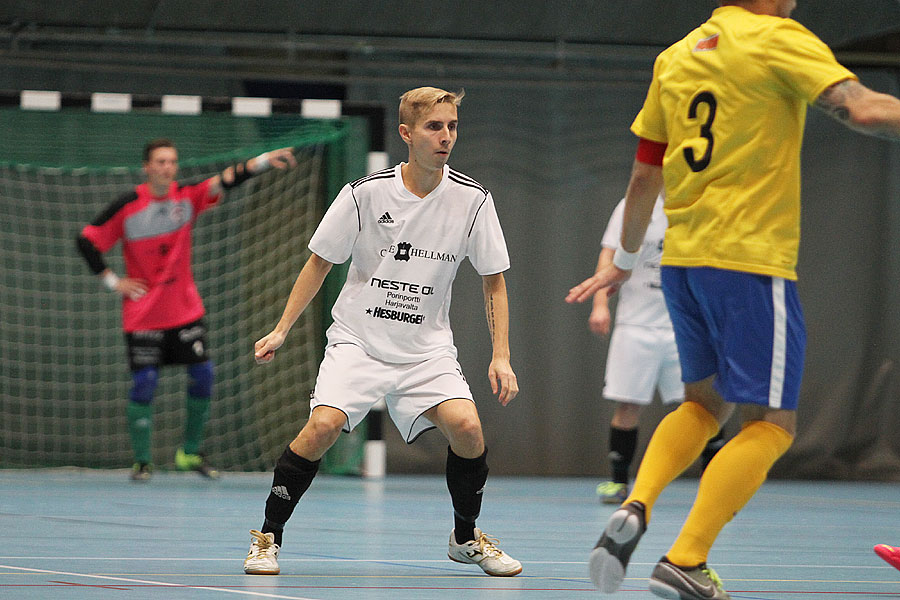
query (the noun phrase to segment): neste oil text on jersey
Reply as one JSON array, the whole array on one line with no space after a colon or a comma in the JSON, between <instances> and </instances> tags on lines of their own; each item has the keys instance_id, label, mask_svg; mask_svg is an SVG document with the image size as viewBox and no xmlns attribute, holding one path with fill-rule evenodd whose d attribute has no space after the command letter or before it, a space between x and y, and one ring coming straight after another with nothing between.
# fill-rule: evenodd
<instances>
[{"instance_id":1,"label":"neste oil text on jersey","mask_svg":"<svg viewBox=\"0 0 900 600\"><path fill-rule=\"evenodd\" d=\"M415 283L384 279L372 277L370 281L370 286L383 289L403 291L416 294L428 295L432 295L434 291L432 286L422 285Z\"/></svg>"}]
</instances>

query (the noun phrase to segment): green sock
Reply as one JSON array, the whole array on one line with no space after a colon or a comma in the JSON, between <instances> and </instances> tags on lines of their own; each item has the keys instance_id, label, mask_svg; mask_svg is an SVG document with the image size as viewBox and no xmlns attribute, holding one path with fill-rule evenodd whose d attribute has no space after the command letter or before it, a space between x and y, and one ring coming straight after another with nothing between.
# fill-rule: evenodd
<instances>
[{"instance_id":1,"label":"green sock","mask_svg":"<svg viewBox=\"0 0 900 600\"><path fill-rule=\"evenodd\" d=\"M146 405L129 402L126 411L130 436L136 463L151 463L151 446L153 409L151 405Z\"/></svg>"},{"instance_id":2,"label":"green sock","mask_svg":"<svg viewBox=\"0 0 900 600\"><path fill-rule=\"evenodd\" d=\"M188 395L186 404L187 414L183 449L186 454L198 454L202 440L204 427L209 415L210 397L196 397Z\"/></svg>"}]
</instances>

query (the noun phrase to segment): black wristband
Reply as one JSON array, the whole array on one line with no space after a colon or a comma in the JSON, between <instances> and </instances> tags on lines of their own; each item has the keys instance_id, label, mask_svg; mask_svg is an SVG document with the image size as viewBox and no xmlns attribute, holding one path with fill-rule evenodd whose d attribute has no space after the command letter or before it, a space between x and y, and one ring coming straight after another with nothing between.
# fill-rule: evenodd
<instances>
[{"instance_id":1,"label":"black wristband","mask_svg":"<svg viewBox=\"0 0 900 600\"><path fill-rule=\"evenodd\" d=\"M229 189L238 186L255 175L249 171L247 160L233 165L233 181L229 183L225 181L224 174L221 178L221 187L224 189Z\"/></svg>"}]
</instances>

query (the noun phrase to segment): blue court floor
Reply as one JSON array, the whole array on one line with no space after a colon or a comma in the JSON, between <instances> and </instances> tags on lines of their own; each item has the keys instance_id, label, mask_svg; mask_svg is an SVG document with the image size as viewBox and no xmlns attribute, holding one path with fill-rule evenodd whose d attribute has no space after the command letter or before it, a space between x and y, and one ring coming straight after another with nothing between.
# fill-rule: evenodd
<instances>
[{"instance_id":1,"label":"blue court floor","mask_svg":"<svg viewBox=\"0 0 900 600\"><path fill-rule=\"evenodd\" d=\"M501 547L524 564L523 574L513 578L489 578L475 566L455 564L446 558L446 544L453 521L443 476L391 476L379 481L321 475L301 502L285 532L280 576L244 576L241 565L249 544L248 529L260 527L270 474L226 474L215 483L190 474L157 472L149 484L131 484L125 471L47 470L0 470L0 599L160 599L269 598L327 600L533 599L540 600L603 597L589 583L585 561L612 509L597 503L593 491L596 481L586 479L493 477L489 479L479 526L501 541ZM855 600L900 598L900 572L880 560L871 549L877 543L900 545L900 486L894 484L770 481L721 535L709 559L735 600ZM695 493L696 479L676 481L658 500L649 530L634 553L624 587L613 597L631 600L655 598L646 589L646 578L679 529Z\"/></svg>"}]
</instances>

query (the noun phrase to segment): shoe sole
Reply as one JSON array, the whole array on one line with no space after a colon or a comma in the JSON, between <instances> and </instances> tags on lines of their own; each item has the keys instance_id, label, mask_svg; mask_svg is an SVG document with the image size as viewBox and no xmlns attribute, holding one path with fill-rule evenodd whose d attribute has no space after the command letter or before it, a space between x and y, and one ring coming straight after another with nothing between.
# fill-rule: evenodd
<instances>
[{"instance_id":1,"label":"shoe sole","mask_svg":"<svg viewBox=\"0 0 900 600\"><path fill-rule=\"evenodd\" d=\"M654 580L650 580L649 585L649 591L658 597L659 597L669 600L681 600L683 595L675 588L663 583Z\"/></svg>"},{"instance_id":2,"label":"shoe sole","mask_svg":"<svg viewBox=\"0 0 900 600\"><path fill-rule=\"evenodd\" d=\"M620 562L616 557L612 556L606 548L598 547L591 552L589 559L589 571L590 577L595 587L603 593L608 594L615 593L620 587L624 580L625 570Z\"/></svg>"},{"instance_id":3,"label":"shoe sole","mask_svg":"<svg viewBox=\"0 0 900 600\"><path fill-rule=\"evenodd\" d=\"M280 574L280 569L276 570L252 570L244 569L245 574L252 575L276 575Z\"/></svg>"},{"instance_id":4,"label":"shoe sole","mask_svg":"<svg viewBox=\"0 0 900 600\"><path fill-rule=\"evenodd\" d=\"M518 570L506 572L491 572L486 570L482 568L485 573L491 576L500 577L511 577L517 575L522 572L522 567L519 567ZM481 565L479 563L464 561L455 558L448 553L448 558L452 561L461 564L473 564L481 568Z\"/></svg>"},{"instance_id":5,"label":"shoe sole","mask_svg":"<svg viewBox=\"0 0 900 600\"><path fill-rule=\"evenodd\" d=\"M658 597L670 600L692 600L699 599L702 597L695 594L685 595L676 588L667 584L651 579L649 582L649 591Z\"/></svg>"},{"instance_id":6,"label":"shoe sole","mask_svg":"<svg viewBox=\"0 0 900 600\"><path fill-rule=\"evenodd\" d=\"M218 470L205 471L201 469L193 468L182 468L176 466L176 470L180 472L193 472L205 478L214 480L219 479L221 474Z\"/></svg>"},{"instance_id":7,"label":"shoe sole","mask_svg":"<svg viewBox=\"0 0 900 600\"><path fill-rule=\"evenodd\" d=\"M280 572L280 566L277 566L273 569L270 568L268 569L260 567L255 567L244 565L244 569L245 574L254 575L278 575Z\"/></svg>"},{"instance_id":8,"label":"shoe sole","mask_svg":"<svg viewBox=\"0 0 900 600\"><path fill-rule=\"evenodd\" d=\"M650 577L648 585L649 591L658 597L668 600L712 600L713 597L699 595L690 591L685 592L674 586L657 579Z\"/></svg>"},{"instance_id":9,"label":"shoe sole","mask_svg":"<svg viewBox=\"0 0 900 600\"><path fill-rule=\"evenodd\" d=\"M611 594L617 591L624 580L625 572L625 567L619 558L611 553L607 548L602 546L603 537L591 553L589 559L589 572L592 582L602 593ZM623 509L624 510L614 512L602 535L616 545L623 546L642 534L640 520L637 516Z\"/></svg>"},{"instance_id":10,"label":"shoe sole","mask_svg":"<svg viewBox=\"0 0 900 600\"><path fill-rule=\"evenodd\" d=\"M900 554L897 553L896 550L886 545L880 544L873 548L874 552L883 560L895 568L900 569Z\"/></svg>"},{"instance_id":11,"label":"shoe sole","mask_svg":"<svg viewBox=\"0 0 900 600\"><path fill-rule=\"evenodd\" d=\"M600 500L602 504L609 505L620 505L625 499L625 497L609 496L602 496Z\"/></svg>"}]
</instances>

